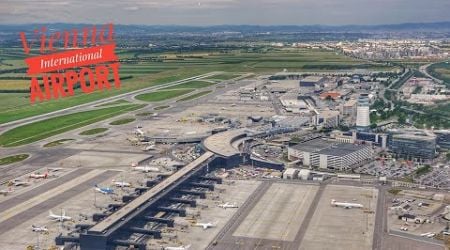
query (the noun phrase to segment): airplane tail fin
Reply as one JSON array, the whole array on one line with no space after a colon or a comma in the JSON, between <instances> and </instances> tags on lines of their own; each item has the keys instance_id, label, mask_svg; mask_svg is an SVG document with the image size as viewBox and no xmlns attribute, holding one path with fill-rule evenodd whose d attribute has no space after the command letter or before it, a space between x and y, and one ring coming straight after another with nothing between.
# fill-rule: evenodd
<instances>
[{"instance_id":1,"label":"airplane tail fin","mask_svg":"<svg viewBox=\"0 0 450 250\"><path fill-rule=\"evenodd\" d=\"M63 218L65 215L65 210L63 208L62 213Z\"/></svg>"},{"instance_id":2,"label":"airplane tail fin","mask_svg":"<svg viewBox=\"0 0 450 250\"><path fill-rule=\"evenodd\" d=\"M50 217L51 216L54 216L55 215L52 211L51 209L49 212Z\"/></svg>"}]
</instances>

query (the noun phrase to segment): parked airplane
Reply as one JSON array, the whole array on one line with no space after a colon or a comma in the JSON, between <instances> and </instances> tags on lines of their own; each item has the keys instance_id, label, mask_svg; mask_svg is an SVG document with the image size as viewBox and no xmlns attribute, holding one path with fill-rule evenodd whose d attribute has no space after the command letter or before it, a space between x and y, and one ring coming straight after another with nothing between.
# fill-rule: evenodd
<instances>
[{"instance_id":1,"label":"parked airplane","mask_svg":"<svg viewBox=\"0 0 450 250\"><path fill-rule=\"evenodd\" d=\"M216 225L216 223L206 222L208 223L196 223L194 226L202 227L205 230L209 228L215 227Z\"/></svg>"},{"instance_id":2,"label":"parked airplane","mask_svg":"<svg viewBox=\"0 0 450 250\"><path fill-rule=\"evenodd\" d=\"M48 171L42 174L33 173L28 177L35 179L44 179L48 177Z\"/></svg>"},{"instance_id":3,"label":"parked airplane","mask_svg":"<svg viewBox=\"0 0 450 250\"><path fill-rule=\"evenodd\" d=\"M363 205L358 203L354 203L340 202L335 201L337 200L332 199L331 201L331 205L333 206L347 208L347 209L354 208L363 208Z\"/></svg>"},{"instance_id":4,"label":"parked airplane","mask_svg":"<svg viewBox=\"0 0 450 250\"><path fill-rule=\"evenodd\" d=\"M65 210L62 210L62 214L60 215L58 215L54 214L50 209L49 214L49 218L56 221L63 222L68 220L72 220L72 218L68 216L65 215Z\"/></svg>"},{"instance_id":5,"label":"parked airplane","mask_svg":"<svg viewBox=\"0 0 450 250\"><path fill-rule=\"evenodd\" d=\"M48 228L46 226L38 227L39 226L32 225L31 228L32 226L32 231L35 232L49 233L48 232Z\"/></svg>"},{"instance_id":6,"label":"parked airplane","mask_svg":"<svg viewBox=\"0 0 450 250\"><path fill-rule=\"evenodd\" d=\"M5 196L15 191L10 187L8 189L0 190L0 194L3 194Z\"/></svg>"},{"instance_id":7,"label":"parked airplane","mask_svg":"<svg viewBox=\"0 0 450 250\"><path fill-rule=\"evenodd\" d=\"M14 180L10 182L12 184L10 185L19 186L29 186L31 183L27 181L24 181Z\"/></svg>"},{"instance_id":8,"label":"parked airplane","mask_svg":"<svg viewBox=\"0 0 450 250\"><path fill-rule=\"evenodd\" d=\"M178 247L165 247L162 249L167 250L187 250L192 246L190 245L184 246L182 245Z\"/></svg>"},{"instance_id":9,"label":"parked airplane","mask_svg":"<svg viewBox=\"0 0 450 250\"><path fill-rule=\"evenodd\" d=\"M435 233L429 232L427 233L420 234L420 236L425 237L431 238L435 236Z\"/></svg>"},{"instance_id":10,"label":"parked airplane","mask_svg":"<svg viewBox=\"0 0 450 250\"><path fill-rule=\"evenodd\" d=\"M132 169L137 171L146 172L144 173L153 172L158 172L162 171L157 167L149 166L132 166Z\"/></svg>"},{"instance_id":11,"label":"parked airplane","mask_svg":"<svg viewBox=\"0 0 450 250\"><path fill-rule=\"evenodd\" d=\"M149 145L144 148L143 151L147 151L154 150L155 149L155 145L153 144L151 145Z\"/></svg>"},{"instance_id":12,"label":"parked airplane","mask_svg":"<svg viewBox=\"0 0 450 250\"><path fill-rule=\"evenodd\" d=\"M140 136L144 136L145 134L140 128L136 128L135 130L135 134Z\"/></svg>"},{"instance_id":13,"label":"parked airplane","mask_svg":"<svg viewBox=\"0 0 450 250\"><path fill-rule=\"evenodd\" d=\"M99 185L95 185L95 191L99 192L103 194L113 194L114 192L114 190L112 188L106 187L103 188L98 186Z\"/></svg>"},{"instance_id":14,"label":"parked airplane","mask_svg":"<svg viewBox=\"0 0 450 250\"><path fill-rule=\"evenodd\" d=\"M114 185L117 187L131 187L131 183L121 181L117 181L113 180Z\"/></svg>"},{"instance_id":15,"label":"parked airplane","mask_svg":"<svg viewBox=\"0 0 450 250\"><path fill-rule=\"evenodd\" d=\"M219 204L218 206L225 209L230 208L238 208L238 205L235 203L231 203L227 202L223 204Z\"/></svg>"}]
</instances>

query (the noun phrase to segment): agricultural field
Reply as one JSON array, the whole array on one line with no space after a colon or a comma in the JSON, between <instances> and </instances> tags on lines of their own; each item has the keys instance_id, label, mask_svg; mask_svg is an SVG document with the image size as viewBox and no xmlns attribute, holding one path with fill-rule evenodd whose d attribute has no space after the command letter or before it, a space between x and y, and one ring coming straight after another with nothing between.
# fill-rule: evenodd
<instances>
[{"instance_id":1,"label":"agricultural field","mask_svg":"<svg viewBox=\"0 0 450 250\"><path fill-rule=\"evenodd\" d=\"M28 90L30 86L30 80L17 80L11 79L13 80L5 79L0 79L0 91L3 90Z\"/></svg>"},{"instance_id":2,"label":"agricultural field","mask_svg":"<svg viewBox=\"0 0 450 250\"><path fill-rule=\"evenodd\" d=\"M11 147L23 145L38 141L55 135L91 124L100 121L144 107L146 105L126 105L122 106L112 107L89 111L80 112L61 116L27 124L7 131L0 135L0 146L7 147Z\"/></svg>"},{"instance_id":3,"label":"agricultural field","mask_svg":"<svg viewBox=\"0 0 450 250\"><path fill-rule=\"evenodd\" d=\"M188 93L193 91L193 89L175 89L171 90L162 90L160 91L143 94L136 96L136 99L143 101L150 102L156 102L166 100L180 96Z\"/></svg>"},{"instance_id":4,"label":"agricultural field","mask_svg":"<svg viewBox=\"0 0 450 250\"><path fill-rule=\"evenodd\" d=\"M265 73L278 72L284 69L291 71L318 71L363 68L381 70L392 70L396 68L343 56L332 51L301 49L273 49L257 53L236 50L223 53L218 51L204 52L175 53L171 52L154 53L143 50L123 50L118 50L118 55L122 60L119 72L121 77L131 77L121 81L121 89L112 89L108 91L99 91L88 94L81 94L80 89L76 90L74 96L38 103L31 105L27 93L0 93L0 95L12 95L11 98L0 98L0 124L16 120L50 112L82 104L147 87L159 85L214 71L220 71L227 72L210 78L216 80L224 80L236 77L243 72ZM11 88L11 85L18 86L26 90L28 85L25 65L23 61L24 55L21 49L1 48L0 53L0 87ZM200 87L207 83L201 83Z\"/></svg>"}]
</instances>

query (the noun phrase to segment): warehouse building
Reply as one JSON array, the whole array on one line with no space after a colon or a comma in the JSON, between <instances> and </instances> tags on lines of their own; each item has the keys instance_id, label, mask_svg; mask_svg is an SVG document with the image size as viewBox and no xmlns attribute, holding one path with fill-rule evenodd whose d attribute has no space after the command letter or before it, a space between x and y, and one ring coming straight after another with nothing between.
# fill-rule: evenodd
<instances>
[{"instance_id":1,"label":"warehouse building","mask_svg":"<svg viewBox=\"0 0 450 250\"><path fill-rule=\"evenodd\" d=\"M358 166L365 163L369 160L373 158L374 153L371 146L363 145L359 145L330 141L319 138L297 144L288 148L288 155L289 159L301 159L304 166L315 167L322 169L331 169L342 170Z\"/></svg>"}]
</instances>

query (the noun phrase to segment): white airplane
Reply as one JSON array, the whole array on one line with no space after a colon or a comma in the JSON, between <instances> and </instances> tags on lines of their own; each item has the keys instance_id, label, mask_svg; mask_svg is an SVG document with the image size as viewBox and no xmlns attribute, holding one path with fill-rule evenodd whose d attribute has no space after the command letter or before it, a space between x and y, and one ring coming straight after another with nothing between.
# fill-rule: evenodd
<instances>
[{"instance_id":1,"label":"white airplane","mask_svg":"<svg viewBox=\"0 0 450 250\"><path fill-rule=\"evenodd\" d=\"M97 186L99 185L95 185L94 188L94 190L100 193L105 194L113 194L114 192L115 191L111 188L107 187L102 187L104 188Z\"/></svg>"},{"instance_id":2,"label":"white airplane","mask_svg":"<svg viewBox=\"0 0 450 250\"><path fill-rule=\"evenodd\" d=\"M8 189L0 190L0 194L1 194L5 196L15 191L10 187Z\"/></svg>"},{"instance_id":3,"label":"white airplane","mask_svg":"<svg viewBox=\"0 0 450 250\"><path fill-rule=\"evenodd\" d=\"M184 246L182 245L178 247L165 247L162 249L167 250L187 250L192 246L190 245Z\"/></svg>"},{"instance_id":4,"label":"white airplane","mask_svg":"<svg viewBox=\"0 0 450 250\"><path fill-rule=\"evenodd\" d=\"M131 187L131 183L121 181L117 181L113 180L114 185L117 187Z\"/></svg>"},{"instance_id":5,"label":"white airplane","mask_svg":"<svg viewBox=\"0 0 450 250\"><path fill-rule=\"evenodd\" d=\"M157 167L149 166L132 166L132 169L136 171L139 171L147 173L150 172L158 172L162 171Z\"/></svg>"},{"instance_id":6,"label":"white airplane","mask_svg":"<svg viewBox=\"0 0 450 250\"><path fill-rule=\"evenodd\" d=\"M155 148L155 146L156 145L152 144L147 146L142 150L144 151L148 151L156 149Z\"/></svg>"},{"instance_id":7,"label":"white airplane","mask_svg":"<svg viewBox=\"0 0 450 250\"><path fill-rule=\"evenodd\" d=\"M72 218L68 216L65 215L65 210L62 210L62 214L60 215L58 215L54 214L50 209L49 214L49 218L56 221L62 222L70 220L72 220Z\"/></svg>"},{"instance_id":8,"label":"white airplane","mask_svg":"<svg viewBox=\"0 0 450 250\"><path fill-rule=\"evenodd\" d=\"M29 186L31 183L27 181L22 181L15 180L11 181L11 184L15 186Z\"/></svg>"},{"instance_id":9,"label":"white airplane","mask_svg":"<svg viewBox=\"0 0 450 250\"><path fill-rule=\"evenodd\" d=\"M420 236L425 237L431 238L435 236L435 233L429 232L427 233L420 234Z\"/></svg>"},{"instance_id":10,"label":"white airplane","mask_svg":"<svg viewBox=\"0 0 450 250\"><path fill-rule=\"evenodd\" d=\"M215 227L216 225L216 223L206 222L208 223L197 223L193 226L202 227L203 229L204 230L205 230L209 228Z\"/></svg>"},{"instance_id":11,"label":"white airplane","mask_svg":"<svg viewBox=\"0 0 450 250\"><path fill-rule=\"evenodd\" d=\"M135 134L140 136L144 136L145 134L140 128L136 128L135 130Z\"/></svg>"},{"instance_id":12,"label":"white airplane","mask_svg":"<svg viewBox=\"0 0 450 250\"><path fill-rule=\"evenodd\" d=\"M46 172L42 174L33 173L28 177L35 179L46 179L48 176L48 172Z\"/></svg>"},{"instance_id":13,"label":"white airplane","mask_svg":"<svg viewBox=\"0 0 450 250\"><path fill-rule=\"evenodd\" d=\"M49 233L48 232L48 228L46 226L38 227L39 226L32 225L31 228L32 226L32 231L35 232Z\"/></svg>"},{"instance_id":14,"label":"white airplane","mask_svg":"<svg viewBox=\"0 0 450 250\"><path fill-rule=\"evenodd\" d=\"M225 209L230 208L238 208L238 205L235 203L231 203L227 202L223 204L219 204L218 206Z\"/></svg>"},{"instance_id":15,"label":"white airplane","mask_svg":"<svg viewBox=\"0 0 450 250\"><path fill-rule=\"evenodd\" d=\"M363 208L363 205L358 203L354 203L340 202L335 201L337 200L332 199L331 201L331 205L337 207L341 207L349 209L352 208Z\"/></svg>"}]
</instances>

